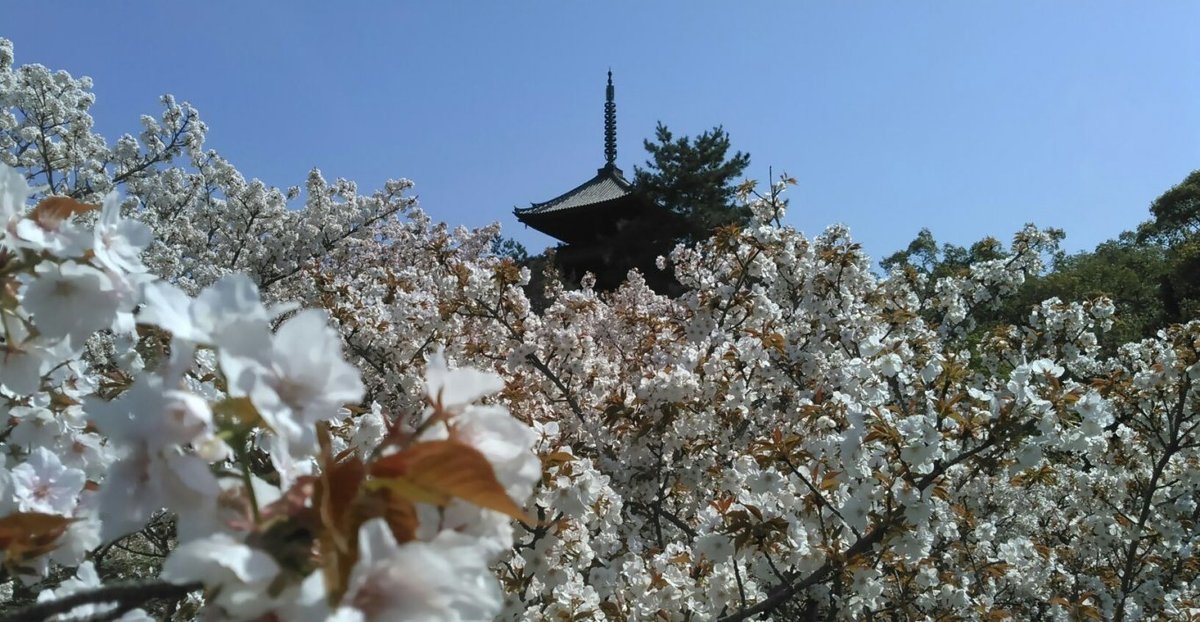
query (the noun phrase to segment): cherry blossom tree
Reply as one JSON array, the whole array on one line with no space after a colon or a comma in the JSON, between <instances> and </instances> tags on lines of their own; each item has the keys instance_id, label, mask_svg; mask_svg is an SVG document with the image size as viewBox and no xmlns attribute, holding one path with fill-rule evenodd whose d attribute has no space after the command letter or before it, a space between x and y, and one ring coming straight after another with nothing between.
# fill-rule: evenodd
<instances>
[{"instance_id":1,"label":"cherry blossom tree","mask_svg":"<svg viewBox=\"0 0 1200 622\"><path fill-rule=\"evenodd\" d=\"M350 182L326 183L315 170L309 177L305 210L288 211L284 193L245 179L215 153L200 151L204 128L194 110L165 97L162 121L144 118L141 140L125 136L111 149L91 131L89 82L38 66L12 67L11 44L0 42L1 125L8 164L0 163L0 266L4 359L0 369L0 389L7 415L0 437L0 546L4 582L36 582L55 568L72 569L75 576L40 592L39 603L15 613L13 619L77 618L150 619L140 605L154 598L191 598L191 609L209 617L308 619L482 619L501 609L501 592L488 564L511 546L511 519L533 521L521 509L539 474L531 431L499 405L477 403L503 385L493 373L450 367L438 351L430 351L423 366L424 398L407 425L363 426L363 386L358 370L342 358L342 340L324 311L285 302L292 283L308 266L331 261L356 239L384 239L412 203L401 195L408 182L388 182L382 192L362 198ZM156 582L105 586L100 553L167 512L174 520L163 540L168 552Z\"/></svg>"},{"instance_id":2,"label":"cherry blossom tree","mask_svg":"<svg viewBox=\"0 0 1200 622\"><path fill-rule=\"evenodd\" d=\"M412 184L404 179L387 181L379 192L360 196L354 183L340 179L330 184L313 168L302 188L278 189L256 179L248 180L216 151L205 148L206 127L195 108L164 95L159 117L142 115L138 135L124 134L111 144L93 131L91 81L38 65L15 66L11 42L0 40L0 161L17 168L37 191L36 196L62 195L87 203L99 203L107 193L120 188L125 196L119 211L146 224L156 233L143 259L153 272L193 292L233 272L244 272L269 296L311 262L345 249L347 241L381 234L376 230L414 206L413 200L402 195ZM289 203L304 194L302 210Z\"/></svg>"},{"instance_id":3,"label":"cherry blossom tree","mask_svg":"<svg viewBox=\"0 0 1200 622\"><path fill-rule=\"evenodd\" d=\"M505 615L513 620L575 615L621 619L747 618L765 612L781 619L882 616L1029 618L1098 616L1107 619L1192 615L1195 577L1191 548L1196 440L1196 322L1122 349L1118 357L1100 360L1096 334L1112 324L1111 301L1047 302L1032 310L1027 325L998 328L981 342L969 338L974 315L1011 296L1057 242L1054 232L1027 228L1014 237L1011 256L973 265L968 274L926 285L920 275L899 272L880 279L844 230L835 228L812 240L777 225L782 205L774 194L749 201L758 220L672 257L689 292L673 300L655 295L636 276L611 296L559 290L543 315L532 314L518 287L528 276L503 259L488 257L472 233L431 228L416 240L364 254L357 271L330 265L316 277L380 400L403 404L387 387L403 386L424 344L463 334L456 356L492 366L507 377L510 407L538 429L545 474L530 510L542 523L519 533L513 556L499 572L511 597ZM414 335L393 327L420 326Z\"/></svg>"},{"instance_id":4,"label":"cherry blossom tree","mask_svg":"<svg viewBox=\"0 0 1200 622\"><path fill-rule=\"evenodd\" d=\"M975 317L1011 297L1055 247L1056 233L1028 225L1013 237L1009 254L941 279L902 269L881 276L842 226L810 238L783 225L785 179L759 195L747 184L740 199L753 218L669 256L684 293L659 297L635 272L612 294L566 289L550 275L543 312L535 312L522 290L530 273L491 251L499 228L468 230L437 225L401 195L402 181L364 197L349 183L308 179L304 210L288 211L289 193L250 181L200 146L204 130L195 111L172 100L139 138L123 138L111 149L90 130L88 82L35 66L13 69L11 46L0 45L6 167L0 180L4 347L0 386L9 413L0 440L0 532L6 572L22 581L69 569L24 615L145 619L150 598L172 598L177 619L487 620L1184 619L1199 616L1200 567L1192 550L1200 519L1200 320L1176 326L1103 356L1096 337L1113 324L1109 300L1043 301L1019 324L974 331ZM108 584L100 552L138 529L169 551L159 571L134 587ZM162 511L174 517L174 529L160 535Z\"/></svg>"}]
</instances>

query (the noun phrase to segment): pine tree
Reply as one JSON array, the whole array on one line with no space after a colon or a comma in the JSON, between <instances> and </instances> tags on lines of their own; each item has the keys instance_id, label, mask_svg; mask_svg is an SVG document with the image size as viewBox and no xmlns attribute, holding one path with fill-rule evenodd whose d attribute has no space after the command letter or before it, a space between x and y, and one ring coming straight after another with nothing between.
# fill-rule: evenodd
<instances>
[{"instance_id":1,"label":"pine tree","mask_svg":"<svg viewBox=\"0 0 1200 622\"><path fill-rule=\"evenodd\" d=\"M634 186L648 198L658 204L684 216L689 226L680 236L690 242L707 237L716 228L733 224L745 224L750 216L748 208L736 205L734 198L736 190L735 180L749 164L750 156L739 151L727 160L731 140L720 125L699 135L693 140L685 136L676 139L664 124L659 122L656 129L655 141L646 140L643 145L650 155L645 168L635 166Z\"/></svg>"}]
</instances>

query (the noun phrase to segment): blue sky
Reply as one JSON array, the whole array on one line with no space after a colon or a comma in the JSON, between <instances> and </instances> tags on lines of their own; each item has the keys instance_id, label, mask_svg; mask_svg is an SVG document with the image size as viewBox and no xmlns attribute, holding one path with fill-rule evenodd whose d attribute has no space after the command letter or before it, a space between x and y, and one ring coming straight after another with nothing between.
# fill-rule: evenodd
<instances>
[{"instance_id":1,"label":"blue sky","mask_svg":"<svg viewBox=\"0 0 1200 622\"><path fill-rule=\"evenodd\" d=\"M95 79L97 129L112 140L125 131L137 132L139 114L158 112L157 97L166 92L193 103L210 126L209 143L248 175L278 186L301 185L309 168L356 181L364 192L395 176L413 179L423 207L436 219L474 227L495 221L535 252L554 242L514 221L511 208L550 198L589 178L603 162L602 117L605 71L612 67L617 88L620 165L628 174L647 159L640 143L661 119L677 134L695 134L722 123L737 147L753 156L748 176L766 180L769 166L796 178L788 222L810 235L841 221L876 259L905 245L925 226L941 241L968 244L988 234L1007 240L1025 221L1066 229L1068 250L1088 249L1147 218L1149 202L1200 165L1200 2L855 2L851 3L715 2L236 2L207 2L12 2L0 9L0 35L14 41L17 64L38 63Z\"/></svg>"}]
</instances>

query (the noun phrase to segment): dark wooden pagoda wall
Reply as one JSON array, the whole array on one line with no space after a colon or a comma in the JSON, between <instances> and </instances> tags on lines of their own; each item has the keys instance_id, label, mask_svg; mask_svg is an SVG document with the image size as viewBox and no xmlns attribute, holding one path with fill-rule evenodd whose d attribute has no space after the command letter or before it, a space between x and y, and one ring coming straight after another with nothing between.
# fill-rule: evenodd
<instances>
[{"instance_id":1,"label":"dark wooden pagoda wall","mask_svg":"<svg viewBox=\"0 0 1200 622\"><path fill-rule=\"evenodd\" d=\"M660 294L674 295L680 288L669 266L666 271L658 269L656 260L659 255L670 255L682 226L682 221L675 215L651 206L641 206L635 209L624 210L623 218L607 220L605 227L594 222L592 230L596 234L589 240L559 246L556 252L557 266L565 281L576 286L587 271L596 275L596 289L600 291L613 291L625 280L629 270L636 268L643 276L650 287Z\"/></svg>"}]
</instances>

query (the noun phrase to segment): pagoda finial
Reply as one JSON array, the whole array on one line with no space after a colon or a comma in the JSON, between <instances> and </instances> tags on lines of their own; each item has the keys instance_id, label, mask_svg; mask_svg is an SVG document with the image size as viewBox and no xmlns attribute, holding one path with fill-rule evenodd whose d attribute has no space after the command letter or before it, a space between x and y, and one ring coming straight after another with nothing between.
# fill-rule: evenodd
<instances>
[{"instance_id":1,"label":"pagoda finial","mask_svg":"<svg viewBox=\"0 0 1200 622\"><path fill-rule=\"evenodd\" d=\"M612 72L610 67L608 74L608 79L606 91L605 118L605 149L606 167L615 167L615 163L617 151L616 134L616 116L615 91L612 80Z\"/></svg>"}]
</instances>

